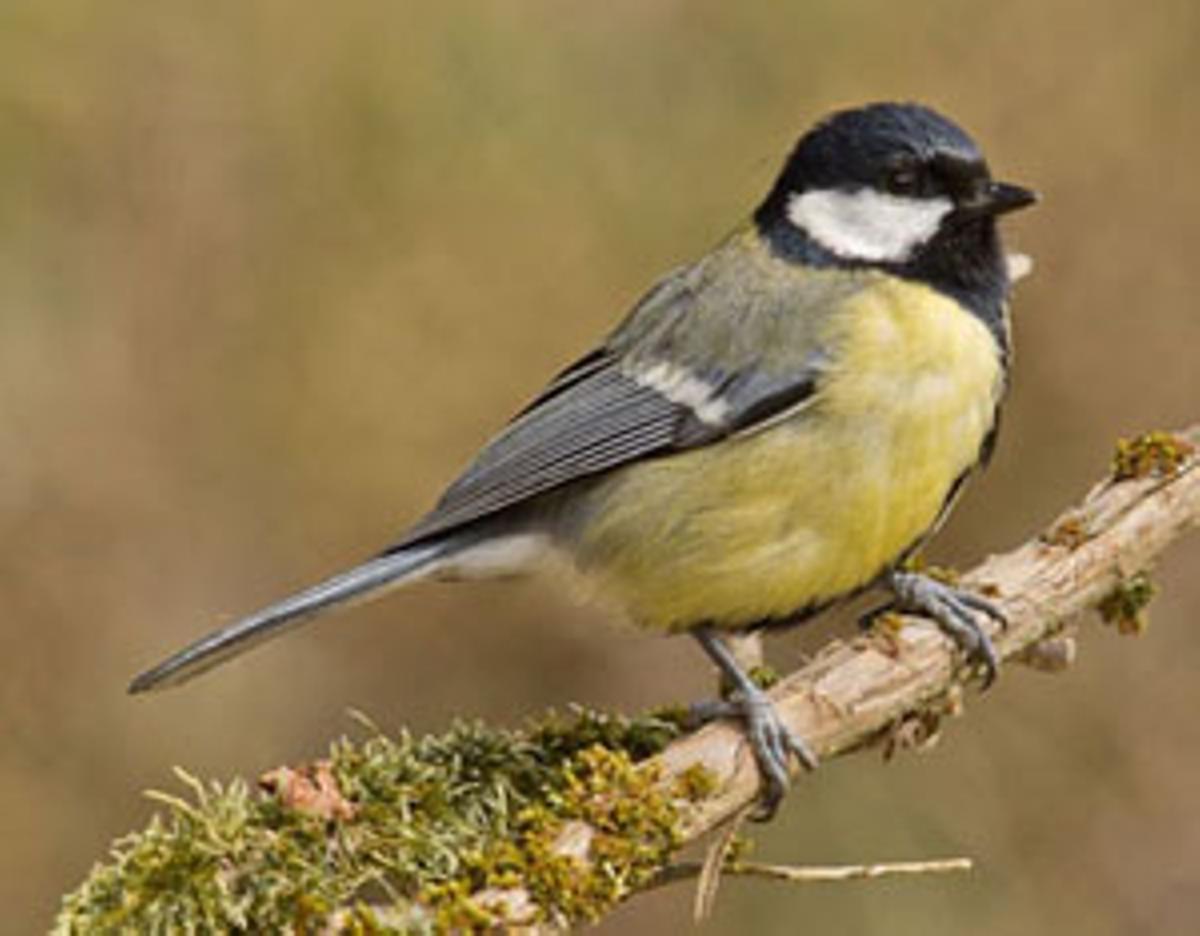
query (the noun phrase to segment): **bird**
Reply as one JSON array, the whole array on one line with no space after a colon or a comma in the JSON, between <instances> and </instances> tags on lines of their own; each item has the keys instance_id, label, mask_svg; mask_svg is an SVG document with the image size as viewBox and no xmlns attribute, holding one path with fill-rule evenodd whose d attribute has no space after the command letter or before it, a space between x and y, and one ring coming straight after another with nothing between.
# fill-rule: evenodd
<instances>
[{"instance_id":1,"label":"bird","mask_svg":"<svg viewBox=\"0 0 1200 936\"><path fill-rule=\"evenodd\" d=\"M799 623L874 586L890 591L892 608L930 616L990 684L999 662L980 615L1005 623L1001 610L985 597L921 573L908 561L940 526L968 480L987 464L993 450L1011 362L1010 276L997 219L1038 201L1033 190L994 179L979 145L954 122L925 104L885 101L834 111L801 134L761 204L707 254L662 276L605 339L559 374L486 445L426 514L391 545L360 564L204 636L133 679L132 694L177 685L331 608L424 580L456 581L504 577L546 569L564 570L576 591L614 607L641 629L692 636L733 691L709 712L739 718L760 770L762 813L770 816L790 785L792 762L811 769L818 763L809 745L790 729L730 649L727 635Z\"/></svg>"}]
</instances>

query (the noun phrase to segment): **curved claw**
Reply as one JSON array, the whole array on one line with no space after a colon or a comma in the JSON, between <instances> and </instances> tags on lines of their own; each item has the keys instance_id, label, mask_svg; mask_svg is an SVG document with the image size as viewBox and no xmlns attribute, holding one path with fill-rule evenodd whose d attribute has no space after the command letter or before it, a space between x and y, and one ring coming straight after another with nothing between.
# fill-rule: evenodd
<instances>
[{"instance_id":1,"label":"curved claw","mask_svg":"<svg viewBox=\"0 0 1200 936\"><path fill-rule=\"evenodd\" d=\"M994 683L999 667L999 657L989 636L980 626L972 612L978 611L996 620L1002 628L1007 627L1007 617L994 603L973 593L961 590L919 573L909 572L893 572L889 578L889 584L895 594L898 605L907 610L928 615L962 649L968 662L979 666L983 669L982 689L986 690Z\"/></svg>"},{"instance_id":2,"label":"curved claw","mask_svg":"<svg viewBox=\"0 0 1200 936\"><path fill-rule=\"evenodd\" d=\"M1009 623L1007 615L1000 607L990 600L975 593L959 589L953 589L956 598L963 604L974 610L980 611L994 620L1002 629L1007 630Z\"/></svg>"},{"instance_id":3,"label":"curved claw","mask_svg":"<svg viewBox=\"0 0 1200 936\"><path fill-rule=\"evenodd\" d=\"M702 723L723 717L737 717L744 722L746 736L759 768L762 780L761 807L753 818L757 821L766 821L774 815L790 784L789 766L793 755L808 770L816 769L818 761L809 746L783 722L770 699L740 667L728 648L712 630L706 627L697 627L692 634L711 659L737 689L729 699L693 705L688 720Z\"/></svg>"},{"instance_id":4,"label":"curved claw","mask_svg":"<svg viewBox=\"0 0 1200 936\"><path fill-rule=\"evenodd\" d=\"M789 765L792 754L808 770L816 769L817 759L807 744L784 724L768 697L761 690L747 695L739 694L733 702L746 725L746 734L762 774L763 786L760 809L754 816L755 821L766 821L773 817L790 784Z\"/></svg>"},{"instance_id":5,"label":"curved claw","mask_svg":"<svg viewBox=\"0 0 1200 936\"><path fill-rule=\"evenodd\" d=\"M688 723L697 727L722 718L737 718L743 721L746 735L763 778L763 788L759 810L753 818L757 821L766 821L774 815L790 784L789 765L793 755L806 770L814 770L819 762L811 749L798 735L785 725L768 697L759 690L747 696L739 691L732 699L711 700L694 704L690 707Z\"/></svg>"}]
</instances>

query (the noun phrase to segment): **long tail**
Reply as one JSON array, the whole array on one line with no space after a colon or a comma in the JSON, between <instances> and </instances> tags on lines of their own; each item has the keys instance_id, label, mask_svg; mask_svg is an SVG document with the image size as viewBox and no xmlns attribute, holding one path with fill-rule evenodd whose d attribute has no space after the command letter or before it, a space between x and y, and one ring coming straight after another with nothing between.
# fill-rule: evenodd
<instances>
[{"instance_id":1,"label":"long tail","mask_svg":"<svg viewBox=\"0 0 1200 936\"><path fill-rule=\"evenodd\" d=\"M323 610L423 577L446 551L448 544L443 540L410 547L377 557L212 633L185 648L133 679L129 687L129 693L139 693L179 685L277 636Z\"/></svg>"}]
</instances>

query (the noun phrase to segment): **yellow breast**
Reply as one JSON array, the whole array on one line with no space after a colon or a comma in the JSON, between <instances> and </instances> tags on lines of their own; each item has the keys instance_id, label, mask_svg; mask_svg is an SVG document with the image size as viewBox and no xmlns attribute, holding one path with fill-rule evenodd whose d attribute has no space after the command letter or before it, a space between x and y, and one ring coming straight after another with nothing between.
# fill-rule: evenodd
<instances>
[{"instance_id":1,"label":"yellow breast","mask_svg":"<svg viewBox=\"0 0 1200 936\"><path fill-rule=\"evenodd\" d=\"M829 319L822 339L832 363L811 406L786 421L686 453L632 465L599 482L590 495L590 507L575 550L577 565L602 593L622 605L637 624L656 629L681 629L705 622L732 629L829 602L870 582L935 524L953 484L976 464L983 440L992 427L1004 377L996 341L984 325L950 299L926 287L882 275Z\"/></svg>"}]
</instances>

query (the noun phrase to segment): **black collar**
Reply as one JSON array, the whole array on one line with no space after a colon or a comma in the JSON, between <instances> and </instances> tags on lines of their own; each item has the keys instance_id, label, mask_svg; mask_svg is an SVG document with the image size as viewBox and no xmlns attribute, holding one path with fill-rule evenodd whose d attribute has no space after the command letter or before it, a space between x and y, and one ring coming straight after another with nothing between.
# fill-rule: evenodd
<instances>
[{"instance_id":1,"label":"black collar","mask_svg":"<svg viewBox=\"0 0 1200 936\"><path fill-rule=\"evenodd\" d=\"M979 318L993 334L1006 360L1009 353L1009 340L1005 317L1005 306L1010 286L1007 269L994 218L982 218L939 233L910 260L902 263L886 263L848 260L826 249L778 212L769 211L769 203L755 213L755 227L774 255L789 262L817 268L877 269L901 278L926 285L954 299Z\"/></svg>"}]
</instances>

